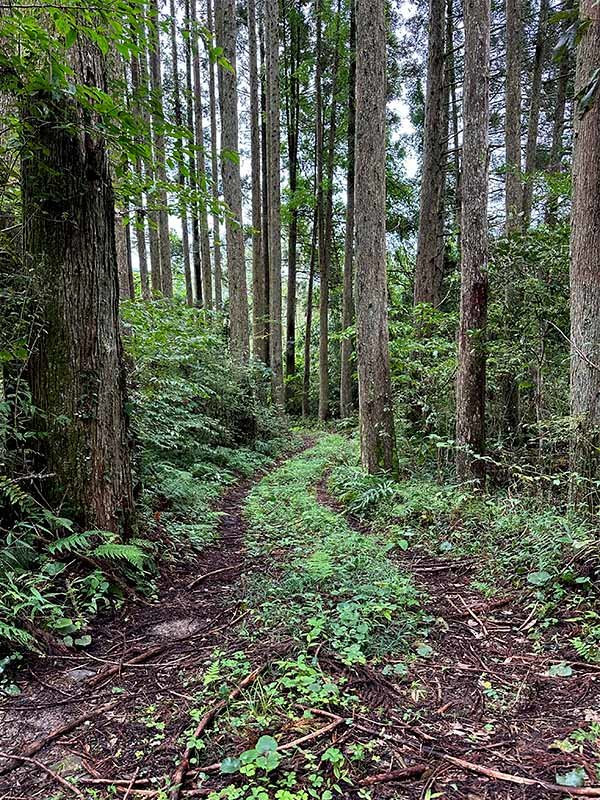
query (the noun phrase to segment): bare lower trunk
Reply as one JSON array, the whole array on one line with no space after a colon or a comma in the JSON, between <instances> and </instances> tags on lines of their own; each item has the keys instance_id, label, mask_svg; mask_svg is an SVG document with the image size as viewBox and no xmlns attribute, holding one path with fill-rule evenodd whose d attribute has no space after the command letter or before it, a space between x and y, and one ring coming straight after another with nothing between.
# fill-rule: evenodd
<instances>
[{"instance_id":1,"label":"bare lower trunk","mask_svg":"<svg viewBox=\"0 0 600 800\"><path fill-rule=\"evenodd\" d=\"M484 463L481 459L485 445L485 403L486 369L485 338L487 307L488 222L487 217L488 175L489 77L490 27L490 0L465 0L465 73L463 107L464 125L463 164L463 191L461 285L460 315L458 339L458 365L456 389L456 471L459 480L474 479L480 481L484 478Z\"/></svg>"},{"instance_id":2,"label":"bare lower trunk","mask_svg":"<svg viewBox=\"0 0 600 800\"><path fill-rule=\"evenodd\" d=\"M421 186L419 224L414 285L414 305L425 303L437 306L440 302L443 273L444 251L444 195L447 140L447 108L446 104L444 59L445 25L445 0L429 0L429 47L428 56L422 179Z\"/></svg>"},{"instance_id":3,"label":"bare lower trunk","mask_svg":"<svg viewBox=\"0 0 600 800\"><path fill-rule=\"evenodd\" d=\"M547 27L549 8L549 0L541 0L539 14L533 70L531 81L531 94L529 111L525 166L525 170L527 178L523 191L523 224L526 229L529 225L531 217L533 196L533 181L535 172L537 168L537 149L543 74L545 63Z\"/></svg>"},{"instance_id":4,"label":"bare lower trunk","mask_svg":"<svg viewBox=\"0 0 600 800\"><path fill-rule=\"evenodd\" d=\"M221 160L223 193L230 212L226 221L227 249L227 265L229 284L231 347L233 353L242 361L247 361L249 354L248 312L242 210L241 182L239 162L235 155ZM217 44L223 48L223 55L234 71L218 66L221 127L221 150L229 154L239 153L238 132L238 106L236 56L236 16L234 0L216 0L215 9Z\"/></svg>"},{"instance_id":5,"label":"bare lower trunk","mask_svg":"<svg viewBox=\"0 0 600 800\"><path fill-rule=\"evenodd\" d=\"M194 197L197 192L198 187L194 149L196 139L195 135L193 89L192 46L192 25L190 0L186 0L185 4L186 26L186 44L185 48L186 66L186 81L187 103L186 113L187 127L190 134L188 164L188 168L190 191ZM203 295L202 274L200 252L200 229L198 215L198 204L194 199L191 204L192 258L191 270L194 301L198 307L203 306Z\"/></svg>"},{"instance_id":6,"label":"bare lower trunk","mask_svg":"<svg viewBox=\"0 0 600 800\"><path fill-rule=\"evenodd\" d=\"M356 47L355 4L356 0L351 0L350 17L350 43L348 89L347 169L346 195L347 194L342 307L342 324L343 334L341 342L340 363L340 415L342 419L351 415L353 410L352 361L353 339L347 332L354 320L353 285L354 253L354 213L355 147L355 84L356 70L355 51Z\"/></svg>"},{"instance_id":7,"label":"bare lower trunk","mask_svg":"<svg viewBox=\"0 0 600 800\"><path fill-rule=\"evenodd\" d=\"M198 202L198 217L200 242L203 294L203 304L206 309L213 309L212 273L208 225L208 218L205 198L208 194L208 184L206 176L205 153L204 155L205 146L203 128L203 111L199 48L198 40L199 32L195 30L197 17L197 0L191 0L192 30L192 55L193 77L194 122L196 153L196 173L198 186L202 191L202 196Z\"/></svg>"},{"instance_id":8,"label":"bare lower trunk","mask_svg":"<svg viewBox=\"0 0 600 800\"><path fill-rule=\"evenodd\" d=\"M269 329L270 363L272 374L272 394L274 402L280 406L284 405L284 394L282 352L282 319L281 251L280 162L280 119L279 96L279 12L278 0L265 0L266 76L267 100L267 155L268 185L269 237Z\"/></svg>"},{"instance_id":9,"label":"bare lower trunk","mask_svg":"<svg viewBox=\"0 0 600 800\"><path fill-rule=\"evenodd\" d=\"M311 363L311 350L313 307L314 283L314 277L316 265L318 214L317 210L315 209L313 221L307 293L304 352L303 382L302 393L302 416L306 417L310 416L310 385Z\"/></svg>"},{"instance_id":10,"label":"bare lower trunk","mask_svg":"<svg viewBox=\"0 0 600 800\"><path fill-rule=\"evenodd\" d=\"M386 201L385 149L386 83L386 33L384 0L356 0L357 42L356 65L356 178L355 182L357 354L358 358L361 458L364 468L371 472L397 469L397 464L389 360L387 304L386 240L385 223Z\"/></svg>"},{"instance_id":11,"label":"bare lower trunk","mask_svg":"<svg viewBox=\"0 0 600 800\"><path fill-rule=\"evenodd\" d=\"M506 233L509 234L520 227L523 192L521 170L521 0L506 0L506 86L505 103L506 107L505 126L506 175L505 198L505 213Z\"/></svg>"},{"instance_id":12,"label":"bare lower trunk","mask_svg":"<svg viewBox=\"0 0 600 800\"><path fill-rule=\"evenodd\" d=\"M462 207L462 199L461 152L458 107L456 92L456 70L454 54L454 17L453 0L447 0L446 35L446 45L448 52L446 61L450 106L449 112L452 126L453 159L454 181L454 219L457 235L457 247L460 256L461 244L461 236L460 231Z\"/></svg>"},{"instance_id":13,"label":"bare lower trunk","mask_svg":"<svg viewBox=\"0 0 600 800\"><path fill-rule=\"evenodd\" d=\"M165 121L163 103L161 60L161 49L158 0L152 0L150 8L154 24L154 31L149 40L150 74L150 80L152 92L152 109L153 145L155 164L155 174L157 183L158 217L158 231L160 254L161 291L167 297L172 297L173 289L168 214L168 201L166 187L167 180L164 125Z\"/></svg>"},{"instance_id":14,"label":"bare lower trunk","mask_svg":"<svg viewBox=\"0 0 600 800\"><path fill-rule=\"evenodd\" d=\"M585 500L595 508L598 504L598 488L588 481L597 481L600 462L600 191L600 108L597 98L588 109L582 108L577 102L573 168L573 195L570 281L571 323L570 407L573 429L571 452L571 471L581 476L586 482L573 482L572 498L578 501ZM576 96L584 94L591 80L597 80L600 67L600 10L595 0L580 0L580 19L591 21L585 30L578 48L576 76Z\"/></svg>"},{"instance_id":15,"label":"bare lower trunk","mask_svg":"<svg viewBox=\"0 0 600 800\"><path fill-rule=\"evenodd\" d=\"M218 210L219 192L218 157L217 124L217 113L215 83L215 66L209 58L208 68L209 82L210 126L211 134L211 188L213 207L212 222L214 269L214 285L215 305L216 311L221 311L223 306L222 287L222 265L220 231L220 222ZM214 34L212 7L212 0L207 0L207 21L209 33Z\"/></svg>"},{"instance_id":16,"label":"bare lower trunk","mask_svg":"<svg viewBox=\"0 0 600 800\"><path fill-rule=\"evenodd\" d=\"M254 0L248 0L248 28L249 46L251 131L251 171L252 193L252 275L253 297L253 331L252 340L254 357L264 363L268 363L268 315L266 299L265 273L261 247L269 245L262 242L261 189L260 128L259 85L258 74L256 16Z\"/></svg>"},{"instance_id":17,"label":"bare lower trunk","mask_svg":"<svg viewBox=\"0 0 600 800\"><path fill-rule=\"evenodd\" d=\"M98 122L64 93L44 97L45 114L39 118L40 92L29 110L25 108L24 119L30 156L22 161L22 193L24 228L24 252L32 269L35 306L42 322L30 362L30 378L33 402L39 411L35 429L43 433L38 446L46 478L42 487L43 498L59 505L85 529L129 530L134 509L125 400L125 373L119 332L118 285L114 222L114 201L105 142L96 132ZM107 91L104 60L96 47L81 37L70 51L76 81Z\"/></svg>"}]
</instances>

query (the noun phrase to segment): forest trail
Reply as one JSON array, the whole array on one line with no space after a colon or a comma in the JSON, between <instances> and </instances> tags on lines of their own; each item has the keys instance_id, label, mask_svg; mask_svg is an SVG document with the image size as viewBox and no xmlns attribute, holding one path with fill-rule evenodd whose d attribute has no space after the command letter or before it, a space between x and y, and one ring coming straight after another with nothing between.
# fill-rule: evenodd
<instances>
[{"instance_id":1,"label":"forest trail","mask_svg":"<svg viewBox=\"0 0 600 800\"><path fill-rule=\"evenodd\" d=\"M583 768L589 785L597 782L588 741L572 736L586 722L600 724L600 668L570 661L568 655L554 651L551 658L529 635L531 619L516 595L507 589L490 601L472 587L472 562L394 550L388 555L395 568L411 576L417 587L423 625L405 650L365 663L345 663L326 640L311 648L312 667L296 656L298 642L277 623L263 636L254 639L249 621L263 603L252 580L284 580L277 567L268 566L248 537L247 499L260 480L285 481L287 474L274 467L270 474L240 481L223 496L218 540L193 562L164 569L157 603L135 599L112 617L96 621L94 644L87 652L35 662L22 675L20 696L4 701L0 710L0 751L23 757L17 762L0 761L0 799L9 800L68 798L149 798L202 797L225 788L218 797L294 800L307 797L511 799L581 796L600 797L600 788L574 786ZM220 758L256 744L257 730L277 738L265 737L263 756L279 761L313 780L310 794L269 783L270 766L260 782L259 755L244 778L218 774ZM319 507L365 540L382 536L344 513L322 477L309 488ZM277 546L276 557L286 565L285 536ZM177 790L177 764L185 764L183 788ZM573 785L555 786L556 775ZM282 464L285 468L299 458L296 454ZM307 462L313 444L306 440ZM238 772L239 762L226 772Z\"/></svg>"}]
</instances>

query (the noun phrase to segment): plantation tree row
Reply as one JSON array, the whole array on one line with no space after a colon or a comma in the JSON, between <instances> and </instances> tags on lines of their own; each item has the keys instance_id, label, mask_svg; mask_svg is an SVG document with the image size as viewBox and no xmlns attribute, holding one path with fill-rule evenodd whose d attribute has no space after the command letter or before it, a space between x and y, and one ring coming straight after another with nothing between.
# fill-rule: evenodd
<instances>
[{"instance_id":1,"label":"plantation tree row","mask_svg":"<svg viewBox=\"0 0 600 800\"><path fill-rule=\"evenodd\" d=\"M9 122L2 134L3 293L23 288L26 330L6 329L2 355L5 404L9 418L20 380L30 387L45 500L67 497L82 526L130 529L134 503L118 298L148 303L179 297L206 310L206 325L226 326L230 350L241 369L251 361L269 369L272 403L293 413L346 418L359 413L362 460L367 471L398 470L397 437L425 436L454 454L457 478L482 482L507 452L516 460L542 440L543 425L566 419L574 500L589 496L597 471L600 376L600 126L597 100L600 64L600 12L593 0L582 0L578 10L546 0L531 8L512 0L492 14L489 0L433 0L408 20L384 0L246 0L101 1L89 8L71 0L59 6L5 4L0 19L2 43L1 99ZM563 245L571 212L570 305L566 306L566 279L554 257ZM418 154L418 181L406 175L404 160L409 146ZM409 143L398 118L409 114L415 130ZM19 444L4 442L14 466ZM24 341L31 355L18 355Z\"/></svg>"}]
</instances>

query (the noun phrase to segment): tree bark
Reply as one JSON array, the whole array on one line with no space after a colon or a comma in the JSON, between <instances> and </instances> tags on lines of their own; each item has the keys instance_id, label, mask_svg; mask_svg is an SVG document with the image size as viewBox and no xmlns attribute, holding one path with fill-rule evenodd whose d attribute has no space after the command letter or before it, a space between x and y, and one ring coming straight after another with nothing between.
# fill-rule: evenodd
<instances>
[{"instance_id":1,"label":"tree bark","mask_svg":"<svg viewBox=\"0 0 600 800\"><path fill-rule=\"evenodd\" d=\"M190 256L188 223L186 202L184 196L186 186L185 179L185 162L181 140L177 139L175 147L175 159L177 163L177 176L178 184L181 195L179 203L179 211L182 230L182 242L186 296L187 305L193 306L193 293ZM174 122L177 127L181 130L183 123L181 100L177 35L177 24L175 0L170 0L170 14L171 18L170 25L173 89Z\"/></svg>"},{"instance_id":2,"label":"tree bark","mask_svg":"<svg viewBox=\"0 0 600 800\"><path fill-rule=\"evenodd\" d=\"M545 64L547 27L549 8L549 0L541 0L540 7L533 68L531 83L531 94L529 112L525 164L526 180L523 190L523 225L525 229L529 226L531 218L533 195L533 180L537 167L537 151L543 72Z\"/></svg>"},{"instance_id":3,"label":"tree bark","mask_svg":"<svg viewBox=\"0 0 600 800\"><path fill-rule=\"evenodd\" d=\"M147 301L151 299L146 244L145 225L146 209L144 209L142 191L137 191L134 198L136 208L135 219L136 248L138 256L142 299ZM140 65L138 55L134 53L131 57L130 64L130 69L132 88L132 107L140 125L144 123L144 117L140 107L144 100L140 95ZM138 181L142 183L143 173L142 158L138 155L135 162L135 173Z\"/></svg>"},{"instance_id":4,"label":"tree bark","mask_svg":"<svg viewBox=\"0 0 600 800\"><path fill-rule=\"evenodd\" d=\"M441 299L444 257L444 195L447 141L447 114L445 84L445 0L429 0L429 44L428 55L422 179L421 183L419 223L414 284L414 305L426 303L437 307Z\"/></svg>"},{"instance_id":5,"label":"tree bark","mask_svg":"<svg viewBox=\"0 0 600 800\"><path fill-rule=\"evenodd\" d=\"M293 405L295 392L292 380L296 373L296 340L297 268L298 210L296 196L298 185L298 155L300 124L300 82L297 73L300 60L300 39L298 27L297 10L292 4L290 11L289 38L289 53L287 69L286 113L287 121L287 133L290 206L289 213L290 217L288 233L288 275L287 288L285 370L288 381L288 404Z\"/></svg>"},{"instance_id":6,"label":"tree bark","mask_svg":"<svg viewBox=\"0 0 600 800\"><path fill-rule=\"evenodd\" d=\"M557 85L553 124L551 148L549 156L549 173L556 175L560 174L562 167L563 143L567 94L571 69L571 59L568 51L562 55L558 68ZM551 191L547 204L545 218L546 224L551 226L556 224L557 220L558 206L557 199Z\"/></svg>"},{"instance_id":7,"label":"tree bark","mask_svg":"<svg viewBox=\"0 0 600 800\"><path fill-rule=\"evenodd\" d=\"M485 400L486 372L485 335L487 312L488 222L487 218L488 186L489 71L490 33L490 0L465 0L465 71L463 103L464 130L463 151L463 190L461 281L460 315L458 338L458 365L456 389L456 472L459 480L474 479L480 482L484 476L484 463L481 459L485 444Z\"/></svg>"},{"instance_id":8,"label":"tree bark","mask_svg":"<svg viewBox=\"0 0 600 800\"><path fill-rule=\"evenodd\" d=\"M571 221L571 265L570 274L571 330L570 406L573 429L570 459L572 472L594 481L598 479L600 443L600 191L600 107L597 97L587 111L576 101L576 110L573 168L573 203ZM576 73L576 97L585 92L591 80L598 79L597 71L600 67L600 10L595 0L580 0L580 19L590 21L582 36L578 47ZM598 490L589 484L573 481L572 500L587 500L592 507L598 506Z\"/></svg>"},{"instance_id":9,"label":"tree bark","mask_svg":"<svg viewBox=\"0 0 600 800\"><path fill-rule=\"evenodd\" d=\"M264 26L261 22L260 31L260 40L261 74L260 86L261 94L260 98L261 106L261 158L262 238L263 246L261 251L263 266L265 293L265 324L264 329L266 336L265 346L266 364L270 366L269 323L268 319L270 274L269 261L269 249L268 245L269 237L268 183L267 116L265 39Z\"/></svg>"},{"instance_id":10,"label":"tree bark","mask_svg":"<svg viewBox=\"0 0 600 800\"><path fill-rule=\"evenodd\" d=\"M203 306L208 309L213 309L212 273L208 224L208 218L205 198L208 197L208 184L206 174L204 133L203 132L203 113L199 48L198 40L200 35L197 29L197 0L191 0L192 32L193 101L194 109L194 121L196 156L196 173L197 183L200 193L198 200L198 213L201 259L203 294Z\"/></svg>"},{"instance_id":11,"label":"tree bark","mask_svg":"<svg viewBox=\"0 0 600 800\"><path fill-rule=\"evenodd\" d=\"M284 393L282 351L282 297L281 274L281 205L280 182L280 122L279 77L279 0L265 0L266 75L267 129L268 205L269 219L269 329L270 362L272 377L272 396L275 403L280 406L284 405Z\"/></svg>"},{"instance_id":12,"label":"tree bark","mask_svg":"<svg viewBox=\"0 0 600 800\"><path fill-rule=\"evenodd\" d=\"M254 0L248 0L248 19L250 94L251 172L252 194L252 247L253 331L252 340L254 357L264 363L268 363L268 315L266 299L265 273L261 247L266 246L262 241L261 188L261 170L260 109L257 46L256 11Z\"/></svg>"},{"instance_id":13,"label":"tree bark","mask_svg":"<svg viewBox=\"0 0 600 800\"><path fill-rule=\"evenodd\" d=\"M39 412L34 428L43 433L38 446L45 478L42 490L45 499L58 505L84 528L129 532L133 511L132 484L127 423L125 370L119 333L118 284L114 221L114 202L106 144L97 132L98 118L64 94L36 94L29 109L25 100L23 120L28 143L28 157L22 160L22 195L24 227L24 251L33 273L34 300L41 322L30 361L30 379L33 403ZM96 47L80 35L69 54L76 81L107 92L105 61ZM40 117L39 108L44 106L46 113Z\"/></svg>"},{"instance_id":14,"label":"tree bark","mask_svg":"<svg viewBox=\"0 0 600 800\"><path fill-rule=\"evenodd\" d=\"M446 31L446 45L448 53L446 61L450 106L449 112L452 124L453 150L454 185L454 218L457 240L457 248L460 256L461 244L461 236L460 231L462 207L462 196L461 187L462 183L461 168L461 151L458 108L456 93L456 70L454 52L454 19L453 0L447 0Z\"/></svg>"},{"instance_id":15,"label":"tree bark","mask_svg":"<svg viewBox=\"0 0 600 800\"><path fill-rule=\"evenodd\" d=\"M356 176L355 181L356 223L356 298L361 458L364 468L372 473L381 469L397 470L397 463L389 359L387 303L386 236L386 138L385 129L386 107L386 33L384 0L356 0L357 41L356 64Z\"/></svg>"},{"instance_id":16,"label":"tree bark","mask_svg":"<svg viewBox=\"0 0 600 800\"><path fill-rule=\"evenodd\" d=\"M186 34L185 52L186 66L186 90L187 98L186 112L187 126L190 137L189 143L188 168L190 191L193 197L196 197L197 189L196 159L194 149L196 140L194 118L192 52L192 45L193 29L191 15L190 0L185 0ZM201 249L200 242L200 230L198 216L198 203L192 199L190 212L192 235L192 262L191 267L193 292L195 305L199 307L203 306L203 295L202 274L200 254Z\"/></svg>"},{"instance_id":17,"label":"tree bark","mask_svg":"<svg viewBox=\"0 0 600 800\"><path fill-rule=\"evenodd\" d=\"M323 130L324 126L323 111L322 70L322 29L321 0L315 0L316 32L315 94L316 100L315 116L316 126L316 177L317 185L316 189L317 225L317 241L320 285L319 294L319 392L318 415L321 420L327 419L329 411L328 391L328 285L325 219L326 215L324 191L323 146Z\"/></svg>"},{"instance_id":18,"label":"tree bark","mask_svg":"<svg viewBox=\"0 0 600 800\"><path fill-rule=\"evenodd\" d=\"M316 265L318 233L318 211L315 206L313 220L307 291L304 350L303 380L302 393L302 416L306 418L310 416L310 389L312 322L313 314L314 278Z\"/></svg>"},{"instance_id":19,"label":"tree bark","mask_svg":"<svg viewBox=\"0 0 600 800\"><path fill-rule=\"evenodd\" d=\"M346 214L342 308L342 326L343 332L340 351L340 415L343 420L352 414L354 405L353 398L352 363L353 339L347 332L354 320L353 285L354 255L354 225L355 207L354 198L355 162L355 92L356 70L356 45L355 0L350 0L349 58L348 75L347 149Z\"/></svg>"},{"instance_id":20,"label":"tree bark","mask_svg":"<svg viewBox=\"0 0 600 800\"><path fill-rule=\"evenodd\" d=\"M229 287L231 350L240 360L247 361L249 354L248 312L242 210L241 182L238 156L238 108L236 54L236 19L235 4L233 0L217 0L215 4L215 16L217 44L223 48L223 55L232 68L232 72L222 66L218 67L221 128L221 161L223 194L229 210L226 221L227 251L227 263Z\"/></svg>"},{"instance_id":21,"label":"tree bark","mask_svg":"<svg viewBox=\"0 0 600 800\"><path fill-rule=\"evenodd\" d=\"M509 235L520 227L523 198L523 191L521 171L521 0L506 0L506 83L505 104L506 108L505 121L506 180L505 191L505 222L506 234Z\"/></svg>"},{"instance_id":22,"label":"tree bark","mask_svg":"<svg viewBox=\"0 0 600 800\"><path fill-rule=\"evenodd\" d=\"M167 182L164 125L165 121L163 101L161 59L160 24L158 0L151 0L150 4L151 22L149 39L150 81L152 92L152 116L153 144L155 164L155 175L157 183L158 215L158 226L160 257L161 290L165 297L173 297L173 288L170 241L168 217L168 200L166 188Z\"/></svg>"},{"instance_id":23,"label":"tree bark","mask_svg":"<svg viewBox=\"0 0 600 800\"><path fill-rule=\"evenodd\" d=\"M211 136L211 188L213 209L212 218L213 249L214 263L214 285L215 307L217 311L221 311L223 306L222 285L222 262L220 232L220 221L218 208L219 198L218 151L217 128L217 112L215 82L215 66L209 58L208 69L209 85L210 126ZM207 0L207 23L209 31L214 39L214 26L211 0Z\"/></svg>"}]
</instances>

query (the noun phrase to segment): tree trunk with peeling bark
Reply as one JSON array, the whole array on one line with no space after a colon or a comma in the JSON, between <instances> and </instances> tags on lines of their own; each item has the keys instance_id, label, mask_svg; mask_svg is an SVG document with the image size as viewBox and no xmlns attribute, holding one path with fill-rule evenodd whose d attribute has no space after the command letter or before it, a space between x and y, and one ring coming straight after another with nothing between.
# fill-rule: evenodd
<instances>
[{"instance_id":1,"label":"tree trunk with peeling bark","mask_svg":"<svg viewBox=\"0 0 600 800\"><path fill-rule=\"evenodd\" d=\"M596 509L598 505L598 489L588 482L597 480L600 463L600 181L600 105L596 96L589 108L582 108L580 102L576 102L576 113L573 167L573 203L571 221L571 258L570 281L571 319L570 402L573 429L570 458L571 471L588 480L582 483L573 480L572 499L578 501L585 500ZM576 73L576 97L584 95L592 80L597 80L600 67L600 9L595 0L581 0L579 8L580 18L588 22L578 47Z\"/></svg>"},{"instance_id":2,"label":"tree trunk with peeling bark","mask_svg":"<svg viewBox=\"0 0 600 800\"><path fill-rule=\"evenodd\" d=\"M421 183L419 223L414 284L414 305L426 303L437 307L441 299L444 257L444 196L447 142L447 109L445 85L445 10L446 0L429 0L429 34L422 179Z\"/></svg>"},{"instance_id":3,"label":"tree trunk with peeling bark","mask_svg":"<svg viewBox=\"0 0 600 800\"><path fill-rule=\"evenodd\" d=\"M358 358L361 459L364 467L370 474L381 469L397 471L397 463L389 359L387 304L386 237L385 221L386 209L386 29L384 0L356 0L357 47L356 58L356 172L355 182L357 354Z\"/></svg>"},{"instance_id":4,"label":"tree trunk with peeling bark","mask_svg":"<svg viewBox=\"0 0 600 800\"><path fill-rule=\"evenodd\" d=\"M97 131L98 119L67 94L49 94L45 99L46 114L39 116L39 91L29 110L25 101L23 120L29 155L21 164L25 254L32 271L35 308L42 322L30 360L29 377L34 405L39 412L34 428L43 433L38 448L45 479L41 490L46 501L58 504L83 528L129 532L133 513L132 482L126 404L126 381L119 327L119 297L114 220L114 200L106 144ZM108 92L105 60L96 46L80 35L69 54L75 81Z\"/></svg>"},{"instance_id":5,"label":"tree trunk with peeling bark","mask_svg":"<svg viewBox=\"0 0 600 800\"><path fill-rule=\"evenodd\" d=\"M485 411L486 365L485 340L487 313L488 220L487 215L488 191L489 67L490 41L490 0L465 0L465 74L463 96L464 135L463 142L463 207L461 233L462 239L460 313L458 339L458 365L456 385L456 470L458 479L482 481L485 473L484 463L481 459L485 446Z\"/></svg>"},{"instance_id":6,"label":"tree trunk with peeling bark","mask_svg":"<svg viewBox=\"0 0 600 800\"><path fill-rule=\"evenodd\" d=\"M217 38L217 45L223 48L223 55L234 72L220 65L218 69L221 128L221 160L223 195L229 210L226 221L227 251L227 266L229 285L229 309L231 350L240 360L247 361L249 356L248 310L242 211L242 198L239 160L237 71L236 48L236 10L234 0L218 0L215 4L215 23Z\"/></svg>"}]
</instances>

